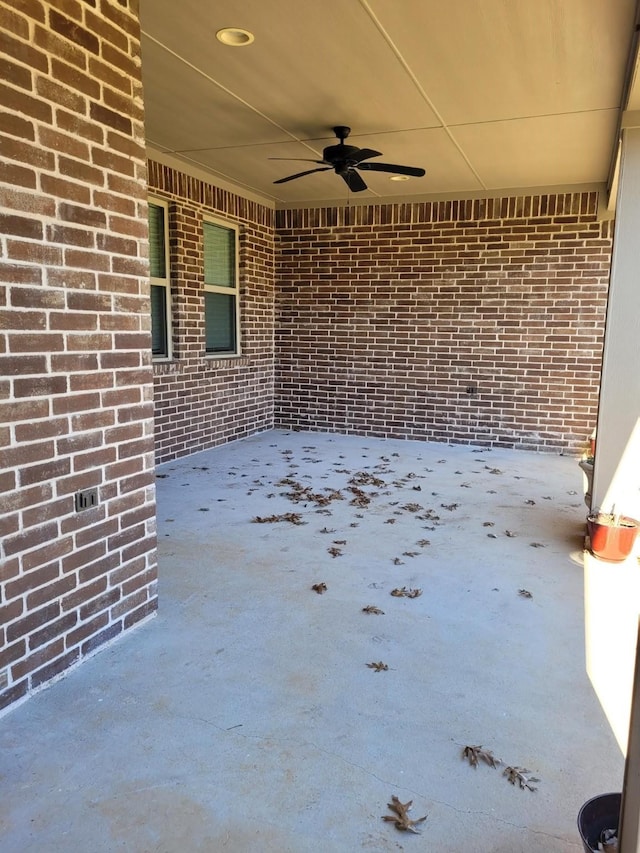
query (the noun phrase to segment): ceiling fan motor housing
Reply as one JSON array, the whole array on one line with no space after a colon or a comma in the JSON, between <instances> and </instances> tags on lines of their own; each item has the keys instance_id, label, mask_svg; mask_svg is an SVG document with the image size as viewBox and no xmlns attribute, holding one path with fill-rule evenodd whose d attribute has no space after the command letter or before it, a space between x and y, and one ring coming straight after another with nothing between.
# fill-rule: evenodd
<instances>
[{"instance_id":1,"label":"ceiling fan motor housing","mask_svg":"<svg viewBox=\"0 0 640 853\"><path fill-rule=\"evenodd\" d=\"M337 162L344 162L348 164L351 157L355 156L361 149L355 146L345 145L343 143L326 147L323 151L323 160L328 163L334 164ZM355 159L352 163L356 163Z\"/></svg>"}]
</instances>

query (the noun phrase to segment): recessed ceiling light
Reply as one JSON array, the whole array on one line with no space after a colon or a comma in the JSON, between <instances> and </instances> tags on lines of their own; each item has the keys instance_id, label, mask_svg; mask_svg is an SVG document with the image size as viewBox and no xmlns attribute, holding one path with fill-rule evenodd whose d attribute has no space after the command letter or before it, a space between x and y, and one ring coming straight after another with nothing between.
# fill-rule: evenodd
<instances>
[{"instance_id":1,"label":"recessed ceiling light","mask_svg":"<svg viewBox=\"0 0 640 853\"><path fill-rule=\"evenodd\" d=\"M233 27L223 28L216 33L216 38L222 43L228 46L245 46L251 44L254 40L254 34L246 30Z\"/></svg>"},{"instance_id":2,"label":"recessed ceiling light","mask_svg":"<svg viewBox=\"0 0 640 853\"><path fill-rule=\"evenodd\" d=\"M391 177L390 176L390 180L399 182L400 181L405 181L409 180L409 176L405 175L395 175Z\"/></svg>"}]
</instances>

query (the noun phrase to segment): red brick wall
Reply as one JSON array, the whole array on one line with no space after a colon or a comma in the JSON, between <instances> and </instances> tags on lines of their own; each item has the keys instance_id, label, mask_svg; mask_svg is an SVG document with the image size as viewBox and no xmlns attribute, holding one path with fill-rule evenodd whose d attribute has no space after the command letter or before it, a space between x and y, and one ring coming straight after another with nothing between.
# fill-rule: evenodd
<instances>
[{"instance_id":1,"label":"red brick wall","mask_svg":"<svg viewBox=\"0 0 640 853\"><path fill-rule=\"evenodd\" d=\"M169 202L170 267L171 271L173 359L169 362L156 362L154 366L155 394L156 461L165 461L268 429L273 427L274 213L271 209L154 162L149 162L149 193ZM214 215L240 226L240 321L241 355L237 357L215 358L205 356L203 281L202 220L204 215Z\"/></svg>"},{"instance_id":2,"label":"red brick wall","mask_svg":"<svg viewBox=\"0 0 640 853\"><path fill-rule=\"evenodd\" d=\"M0 707L8 706L153 612L156 606L155 522L145 173L136 0L55 0L0 3L2 94L0 184L0 275L3 322L0 337L0 489ZM73 493L92 487L98 489L99 505L76 513Z\"/></svg>"},{"instance_id":3,"label":"red brick wall","mask_svg":"<svg viewBox=\"0 0 640 853\"><path fill-rule=\"evenodd\" d=\"M543 450L577 448L595 426L603 329L612 241L612 222L598 222L596 193L281 211L277 213L276 386L276 423L281 426Z\"/></svg>"}]
</instances>

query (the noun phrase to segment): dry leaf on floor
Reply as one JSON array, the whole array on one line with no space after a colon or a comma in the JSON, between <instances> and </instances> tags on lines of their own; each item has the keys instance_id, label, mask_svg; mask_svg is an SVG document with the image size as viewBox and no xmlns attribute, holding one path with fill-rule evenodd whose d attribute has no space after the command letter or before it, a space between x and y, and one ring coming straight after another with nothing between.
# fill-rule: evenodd
<instances>
[{"instance_id":1,"label":"dry leaf on floor","mask_svg":"<svg viewBox=\"0 0 640 853\"><path fill-rule=\"evenodd\" d=\"M540 781L538 778L528 775L530 771L525 768L509 766L505 768L503 775L507 776L509 782L514 785L518 784L521 789L527 789L531 791L536 791L537 787L533 784Z\"/></svg>"},{"instance_id":2,"label":"dry leaf on floor","mask_svg":"<svg viewBox=\"0 0 640 853\"><path fill-rule=\"evenodd\" d=\"M377 672L388 671L389 666L381 661L368 663L367 662L366 666L371 669L375 670Z\"/></svg>"},{"instance_id":3,"label":"dry leaf on floor","mask_svg":"<svg viewBox=\"0 0 640 853\"><path fill-rule=\"evenodd\" d=\"M384 611L377 607L373 605L368 605L362 608L362 612L369 614L378 615L384 615Z\"/></svg>"},{"instance_id":4,"label":"dry leaf on floor","mask_svg":"<svg viewBox=\"0 0 640 853\"><path fill-rule=\"evenodd\" d=\"M342 550L338 548L333 546L328 549L328 553L333 557L342 556Z\"/></svg>"},{"instance_id":5,"label":"dry leaf on floor","mask_svg":"<svg viewBox=\"0 0 640 853\"><path fill-rule=\"evenodd\" d=\"M523 588L518 590L518 594L522 597L530 599L533 597L531 592Z\"/></svg>"},{"instance_id":6,"label":"dry leaf on floor","mask_svg":"<svg viewBox=\"0 0 640 853\"><path fill-rule=\"evenodd\" d=\"M424 520L436 522L440 520L440 516L436 515L433 509L429 509L421 515L415 516L419 520Z\"/></svg>"},{"instance_id":7,"label":"dry leaf on floor","mask_svg":"<svg viewBox=\"0 0 640 853\"><path fill-rule=\"evenodd\" d=\"M496 468L492 468L489 466L484 465L485 469L489 471L489 473L494 474L500 474L504 473L500 469Z\"/></svg>"},{"instance_id":8,"label":"dry leaf on floor","mask_svg":"<svg viewBox=\"0 0 640 853\"><path fill-rule=\"evenodd\" d=\"M394 565L404 565L404 562L398 557L394 557L392 561Z\"/></svg>"},{"instance_id":9,"label":"dry leaf on floor","mask_svg":"<svg viewBox=\"0 0 640 853\"><path fill-rule=\"evenodd\" d=\"M538 542L532 542L531 544L530 542L530 547L538 548L542 548L547 547L543 544Z\"/></svg>"},{"instance_id":10,"label":"dry leaf on floor","mask_svg":"<svg viewBox=\"0 0 640 853\"><path fill-rule=\"evenodd\" d=\"M410 557L415 557L419 555L419 552L411 551L406 551L402 553L404 554L402 555Z\"/></svg>"},{"instance_id":11,"label":"dry leaf on floor","mask_svg":"<svg viewBox=\"0 0 640 853\"><path fill-rule=\"evenodd\" d=\"M416 542L417 545L421 547L425 547L431 545L430 540L426 539L421 539Z\"/></svg>"},{"instance_id":12,"label":"dry leaf on floor","mask_svg":"<svg viewBox=\"0 0 640 853\"><path fill-rule=\"evenodd\" d=\"M319 531L320 533L325 534L331 534L336 532L336 530L334 529L330 529L325 526L324 528Z\"/></svg>"},{"instance_id":13,"label":"dry leaf on floor","mask_svg":"<svg viewBox=\"0 0 640 853\"><path fill-rule=\"evenodd\" d=\"M333 544L338 545L342 545L346 544L346 540L333 540Z\"/></svg>"},{"instance_id":14,"label":"dry leaf on floor","mask_svg":"<svg viewBox=\"0 0 640 853\"><path fill-rule=\"evenodd\" d=\"M348 481L350 486L355 486L372 485L378 487L382 487L386 485L384 481L369 473L361 471L354 474L352 478Z\"/></svg>"},{"instance_id":15,"label":"dry leaf on floor","mask_svg":"<svg viewBox=\"0 0 640 853\"><path fill-rule=\"evenodd\" d=\"M383 523L388 524L394 524L396 520L395 518L389 518Z\"/></svg>"},{"instance_id":16,"label":"dry leaf on floor","mask_svg":"<svg viewBox=\"0 0 640 853\"><path fill-rule=\"evenodd\" d=\"M387 822L393 822L395 827L402 831L408 831L417 834L421 833L414 827L428 819L426 815L414 821L409 818L408 813L412 806L412 801L402 804L396 795L392 795L391 802L386 805L395 815L385 815L381 818Z\"/></svg>"},{"instance_id":17,"label":"dry leaf on floor","mask_svg":"<svg viewBox=\"0 0 640 853\"><path fill-rule=\"evenodd\" d=\"M494 526L494 522L486 521L483 524L484 527L492 527Z\"/></svg>"},{"instance_id":18,"label":"dry leaf on floor","mask_svg":"<svg viewBox=\"0 0 640 853\"><path fill-rule=\"evenodd\" d=\"M498 538L496 534L492 533L489 533L487 534L488 538L496 539Z\"/></svg>"},{"instance_id":19,"label":"dry leaf on floor","mask_svg":"<svg viewBox=\"0 0 640 853\"><path fill-rule=\"evenodd\" d=\"M319 594L323 594L327 590L327 586L325 582L321 582L312 585L311 589L315 591L315 592Z\"/></svg>"},{"instance_id":20,"label":"dry leaf on floor","mask_svg":"<svg viewBox=\"0 0 640 853\"><path fill-rule=\"evenodd\" d=\"M419 512L424 508L420 504L416 503L407 503L400 508L404 510L410 512Z\"/></svg>"},{"instance_id":21,"label":"dry leaf on floor","mask_svg":"<svg viewBox=\"0 0 640 853\"><path fill-rule=\"evenodd\" d=\"M465 746L462 752L462 757L467 759L472 767L477 767L480 760L484 761L488 765L495 768L502 763L500 759L495 758L491 751L483 749L481 745L476 746Z\"/></svg>"},{"instance_id":22,"label":"dry leaf on floor","mask_svg":"<svg viewBox=\"0 0 640 853\"><path fill-rule=\"evenodd\" d=\"M452 511L458 508L459 505L457 503L453 503L448 505L444 504L439 505L446 510Z\"/></svg>"},{"instance_id":23,"label":"dry leaf on floor","mask_svg":"<svg viewBox=\"0 0 640 853\"><path fill-rule=\"evenodd\" d=\"M287 521L295 525L303 525L307 523L302 520L302 515L296 513L286 513L278 515L273 515L265 517L256 516L251 521L255 523L273 523Z\"/></svg>"},{"instance_id":24,"label":"dry leaf on floor","mask_svg":"<svg viewBox=\"0 0 640 853\"><path fill-rule=\"evenodd\" d=\"M517 534L509 530L505 530L505 535L510 538L514 538L518 535Z\"/></svg>"},{"instance_id":25,"label":"dry leaf on floor","mask_svg":"<svg viewBox=\"0 0 640 853\"><path fill-rule=\"evenodd\" d=\"M416 598L422 595L422 589L408 589L405 587L393 589L390 594L395 597L399 597Z\"/></svg>"},{"instance_id":26,"label":"dry leaf on floor","mask_svg":"<svg viewBox=\"0 0 640 853\"><path fill-rule=\"evenodd\" d=\"M354 495L353 499L350 501L350 505L360 507L367 507L370 503L370 497L365 494L362 490L356 487L349 487L349 491Z\"/></svg>"},{"instance_id":27,"label":"dry leaf on floor","mask_svg":"<svg viewBox=\"0 0 640 853\"><path fill-rule=\"evenodd\" d=\"M527 499L526 501L525 499L525 504L530 505L535 505L535 500L531 499Z\"/></svg>"}]
</instances>

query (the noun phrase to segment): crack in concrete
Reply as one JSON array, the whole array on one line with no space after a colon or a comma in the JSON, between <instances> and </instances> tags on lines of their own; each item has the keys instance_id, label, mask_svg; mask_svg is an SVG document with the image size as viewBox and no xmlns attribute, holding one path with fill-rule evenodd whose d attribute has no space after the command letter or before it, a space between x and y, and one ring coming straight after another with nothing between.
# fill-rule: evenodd
<instances>
[{"instance_id":1,"label":"crack in concrete","mask_svg":"<svg viewBox=\"0 0 640 853\"><path fill-rule=\"evenodd\" d=\"M404 783L398 784L381 777L366 767L348 759L340 754L324 748L312 741L302 741L291 738L281 738L274 736L251 734L238 731L237 727L224 727L204 718L188 717L181 718L201 722L211 726L222 732L235 734L245 739L259 741L269 741L275 743L292 743L304 748L312 747L318 751L362 772L381 783L399 791L404 791L427 802L440 805L460 814L483 817L503 825L546 838L560 841L578 850L582 849L581 843L572 841L562 836L536 829L509 821L494 814L476 810L459 808L448 802L436 799L409 787Z\"/></svg>"}]
</instances>

